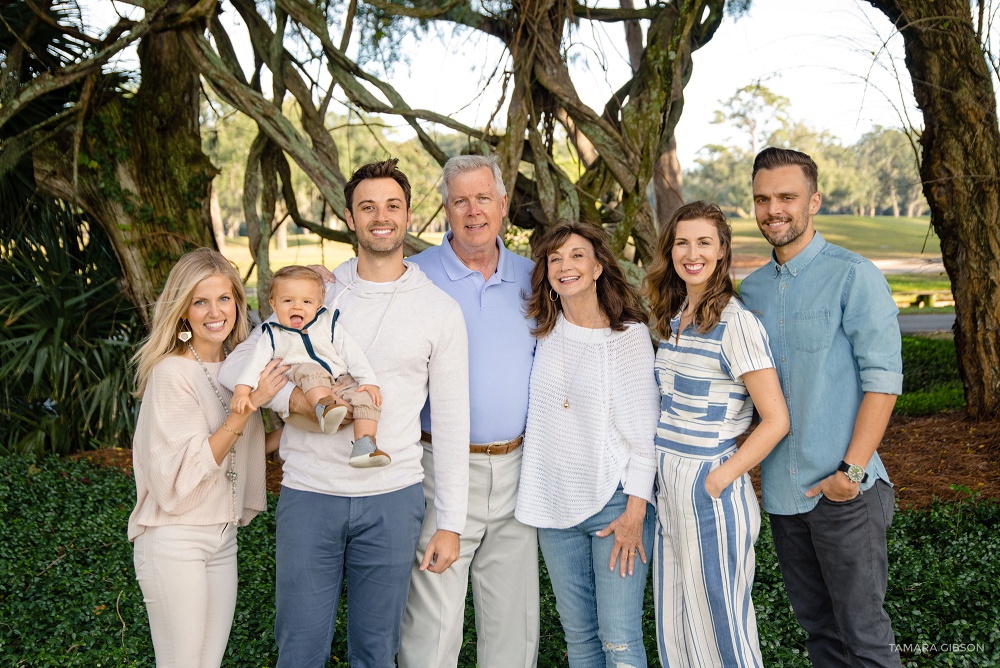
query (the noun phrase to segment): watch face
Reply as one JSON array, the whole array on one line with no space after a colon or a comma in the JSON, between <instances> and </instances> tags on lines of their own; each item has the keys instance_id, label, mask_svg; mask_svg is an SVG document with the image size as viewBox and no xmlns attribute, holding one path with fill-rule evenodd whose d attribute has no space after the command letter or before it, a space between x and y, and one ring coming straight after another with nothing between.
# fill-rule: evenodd
<instances>
[{"instance_id":1,"label":"watch face","mask_svg":"<svg viewBox=\"0 0 1000 668\"><path fill-rule=\"evenodd\" d=\"M865 469L858 465L850 465L846 473L848 477L852 482L859 483L862 481L865 475Z\"/></svg>"}]
</instances>

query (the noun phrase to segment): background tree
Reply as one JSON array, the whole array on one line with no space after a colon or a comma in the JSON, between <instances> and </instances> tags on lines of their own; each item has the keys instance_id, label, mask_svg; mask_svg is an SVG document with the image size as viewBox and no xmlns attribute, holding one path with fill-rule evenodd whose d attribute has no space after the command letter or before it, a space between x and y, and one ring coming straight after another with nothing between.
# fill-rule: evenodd
<instances>
[{"instance_id":1,"label":"background tree","mask_svg":"<svg viewBox=\"0 0 1000 668\"><path fill-rule=\"evenodd\" d=\"M867 0L884 14L903 38L906 66L910 74L914 96L923 114L924 128L920 135L922 187L931 212L931 223L940 239L944 265L949 276L956 305L955 339L969 414L978 419L995 418L1000 414L1000 219L1000 144L995 87L999 82L992 1L979 0Z\"/></svg>"},{"instance_id":2,"label":"background tree","mask_svg":"<svg viewBox=\"0 0 1000 668\"><path fill-rule=\"evenodd\" d=\"M920 182L918 167L919 149L916 143L917 139L909 134L897 129L876 126L861 137L857 145L857 152L860 159L859 163L869 185L869 215L887 212L898 218L905 207L908 216L915 207L910 201L922 197L919 192L914 193L914 186Z\"/></svg>"},{"instance_id":3,"label":"background tree","mask_svg":"<svg viewBox=\"0 0 1000 668\"><path fill-rule=\"evenodd\" d=\"M461 1L410 3L380 0L349 5L346 17L338 4L318 6L292 0L277 0L273 18L266 19L249 0L233 0L255 50L255 72L245 78L229 45L232 41L216 18L211 21L212 42L203 36L191 36L188 45L208 83L229 103L258 122L262 146L268 142L299 165L337 212L343 211L335 146L330 145L324 121L334 88L342 91L349 105L363 112L403 119L416 134L423 148L440 164L449 157L424 126L430 123L463 134L471 150L493 149L498 155L512 191L511 221L519 227L544 229L560 217L585 218L595 223L616 224L615 241L620 249L631 235L645 259L656 229L646 193L656 161L666 148L679 115L682 85L691 74L690 53L709 40L722 18L724 0L660 3L642 8L596 8L563 0L533 1L520 0L479 6ZM411 109L389 83L374 76L345 54L354 30L360 33L361 57L390 59L394 46L408 32L426 33L431 27L480 33L504 45L504 96L496 108L507 107L505 123L474 129L435 112ZM584 105L572 80L566 54L579 22L642 23L647 34L633 76L617 90L600 114ZM587 169L575 183L555 161L556 123L562 123L575 142ZM294 129L275 102L288 93L302 111L302 127L309 142ZM265 67L275 83L269 100L255 85ZM303 226L323 234L321 230L297 220ZM411 241L411 250L419 250L421 244Z\"/></svg>"},{"instance_id":4,"label":"background tree","mask_svg":"<svg viewBox=\"0 0 1000 668\"><path fill-rule=\"evenodd\" d=\"M53 0L27 0L15 6L22 16L5 35L11 63L29 62L36 49L19 47L46 31L76 39L80 47L8 81L0 129L34 99L56 88L71 91L71 104L51 115L48 126L60 128L42 141L33 125L22 138L44 191L91 212L111 236L125 270L127 291L134 304L149 303L172 260L190 245L212 245L209 184L214 173L198 135L199 77L227 104L255 123L255 135L246 153L241 206L258 272L261 303L265 303L269 278L268 241L283 219L339 242L353 240L349 233L323 225L323 210L301 209L294 193L293 163L312 184L326 211L343 218L343 175L339 149L329 130L332 103L345 103L350 110L408 124L424 152L439 166L449 156L437 139L442 128L462 135L465 150L497 152L512 190L511 221L522 228L543 230L563 216L611 226L619 250L632 238L640 260L647 260L656 227L646 191L661 156L669 152L691 66L690 54L710 39L722 19L725 0L673 0L635 8L625 1L617 8L594 7L571 0L515 0L491 3L378 0L344 3L314 3L303 0L254 1L132 0L142 11L142 21L123 19L106 35L88 35L78 13L53 11ZM497 113L486 127L469 127L443 114L411 108L386 79L371 73L398 59L398 43L407 33L426 38L430 30L460 31L497 41L505 51L495 74L504 80L502 99L496 101ZM571 76L568 54L582 24L626 24L633 70L600 111L584 105ZM589 146L583 174L572 180L556 160L557 123ZM110 56L137 42L140 65L137 90L106 85ZM221 11L235 11L246 34L230 35L220 18ZM252 45L253 65L242 67L234 43ZM425 244L410 238L408 251L419 251ZM730 7L745 8L746 1L729 0ZM18 17L5 5L5 19Z\"/></svg>"},{"instance_id":5,"label":"background tree","mask_svg":"<svg viewBox=\"0 0 1000 668\"><path fill-rule=\"evenodd\" d=\"M0 135L5 147L0 179L33 180L40 194L65 201L82 210L104 230L123 269L123 290L135 306L151 304L174 260L188 248L213 244L209 214L209 191L214 168L202 152L199 131L199 74L183 50L180 34L196 30L189 19L194 0L149 1L142 21L120 20L104 38L86 34L75 2L27 0L0 6L0 49L5 54L0 96ZM135 90L123 77L103 71L110 58L137 42L141 83ZM26 201L7 201L17 211L25 211Z\"/></svg>"},{"instance_id":6,"label":"background tree","mask_svg":"<svg viewBox=\"0 0 1000 668\"><path fill-rule=\"evenodd\" d=\"M764 84L760 79L739 89L729 98L720 102L721 108L715 112L712 124L730 124L748 137L750 154L754 156L765 146L769 144L769 140L772 134L792 124L790 112L791 102L787 97L777 94Z\"/></svg>"}]
</instances>

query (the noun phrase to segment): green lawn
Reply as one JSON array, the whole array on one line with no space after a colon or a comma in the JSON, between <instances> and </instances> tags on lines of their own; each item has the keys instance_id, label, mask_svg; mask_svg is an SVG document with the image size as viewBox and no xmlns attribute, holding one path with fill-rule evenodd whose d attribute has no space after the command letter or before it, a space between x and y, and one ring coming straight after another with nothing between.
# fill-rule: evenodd
<instances>
[{"instance_id":1,"label":"green lawn","mask_svg":"<svg viewBox=\"0 0 1000 668\"><path fill-rule=\"evenodd\" d=\"M928 236L929 218L837 216L821 216L814 217L815 227L827 241L845 247L870 259L878 259L940 256L939 239L932 233ZM733 228L735 253L770 257L770 247L761 235L754 220L732 218L731 223Z\"/></svg>"},{"instance_id":2,"label":"green lawn","mask_svg":"<svg viewBox=\"0 0 1000 668\"><path fill-rule=\"evenodd\" d=\"M845 247L871 259L931 258L940 256L940 247L936 235L927 236L929 222L927 218L910 218L839 216L816 216L815 225L828 241ZM272 243L271 258L272 269L294 264L320 264L332 268L355 255L350 245L323 240L313 234L289 235L287 249L278 251ZM915 274L887 274L887 279L894 293L926 293L950 290L950 284L945 273L923 273ZM763 238L752 219L732 219L734 253L769 258L772 249ZM244 277L252 265L246 236L227 240L225 253L239 268ZM434 244L439 244L443 233L425 233L420 237ZM256 270L248 281L249 285L256 285Z\"/></svg>"}]
</instances>

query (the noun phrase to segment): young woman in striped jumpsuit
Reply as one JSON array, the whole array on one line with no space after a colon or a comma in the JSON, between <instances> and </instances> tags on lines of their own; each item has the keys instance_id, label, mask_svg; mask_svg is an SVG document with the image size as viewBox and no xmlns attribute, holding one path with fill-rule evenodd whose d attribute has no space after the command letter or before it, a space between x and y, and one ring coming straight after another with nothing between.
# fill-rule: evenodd
<instances>
[{"instance_id":1,"label":"young woman in striped jumpsuit","mask_svg":"<svg viewBox=\"0 0 1000 668\"><path fill-rule=\"evenodd\" d=\"M731 230L725 216L716 205L697 202L682 206L660 233L655 258L646 279L645 289L660 342L654 367L661 394L661 415L655 440L658 466L657 527L654 548L654 579L659 651L663 666L762 666L751 588L755 569L754 545L760 529L760 511L747 471L760 462L789 430L788 413L763 327L737 299L729 274L731 259ZM762 421L738 450L735 439L750 426L755 405Z\"/></svg>"}]
</instances>

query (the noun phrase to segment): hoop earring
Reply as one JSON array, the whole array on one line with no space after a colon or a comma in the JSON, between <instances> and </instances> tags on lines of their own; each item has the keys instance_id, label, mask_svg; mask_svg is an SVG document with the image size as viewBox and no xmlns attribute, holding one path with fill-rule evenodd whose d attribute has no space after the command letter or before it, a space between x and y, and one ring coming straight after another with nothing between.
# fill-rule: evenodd
<instances>
[{"instance_id":1,"label":"hoop earring","mask_svg":"<svg viewBox=\"0 0 1000 668\"><path fill-rule=\"evenodd\" d=\"M177 337L180 341L185 343L189 341L193 337L193 333L190 330L190 325L186 319L181 322L181 327L187 327L188 329L180 331L177 335Z\"/></svg>"},{"instance_id":2,"label":"hoop earring","mask_svg":"<svg viewBox=\"0 0 1000 668\"><path fill-rule=\"evenodd\" d=\"M549 291L548 292L548 297L551 302L557 302L558 300L558 296L555 292L553 288L550 287Z\"/></svg>"}]
</instances>

